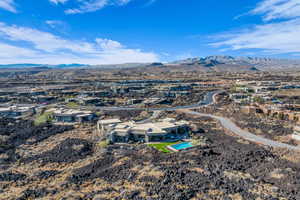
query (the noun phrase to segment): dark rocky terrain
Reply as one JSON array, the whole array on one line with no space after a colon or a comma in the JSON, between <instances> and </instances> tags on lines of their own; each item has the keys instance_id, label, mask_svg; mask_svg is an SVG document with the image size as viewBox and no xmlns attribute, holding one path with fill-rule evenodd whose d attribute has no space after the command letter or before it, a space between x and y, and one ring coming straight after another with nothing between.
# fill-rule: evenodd
<instances>
[{"instance_id":1,"label":"dark rocky terrain","mask_svg":"<svg viewBox=\"0 0 300 200\"><path fill-rule=\"evenodd\" d=\"M72 129L72 126L58 126L50 124L43 124L39 126L35 126L33 122L28 120L17 120L5 118L0 118L0 164L1 168L6 168L10 166L10 164L16 162L21 159L21 157L17 150L20 146L24 145L28 145L33 146L38 143L43 141L52 136L56 135Z\"/></svg>"},{"instance_id":2,"label":"dark rocky terrain","mask_svg":"<svg viewBox=\"0 0 300 200\"><path fill-rule=\"evenodd\" d=\"M285 159L280 155L272 150L224 134L218 123L206 118L189 118L183 115L178 115L178 119L182 118L195 121L197 127L205 130L200 133L210 141L210 145L205 147L198 147L184 152L165 154L145 145L114 145L106 147L98 147L94 141L93 136L89 130L83 127L72 130L68 127L53 127L49 125L43 125L39 127L33 127L29 121L10 121L2 118L1 125L1 135L11 136L17 134L22 136L20 141L16 138L11 139L11 149L20 154L4 164L6 167L0 169L0 199L108 199L133 199L146 200L151 199L155 200L166 199L182 200L187 199L232 199L236 200L243 199L300 199L300 181L299 161L292 162ZM2 142L1 158L5 157L9 149L4 147ZM24 137L21 133L20 128L30 136ZM37 136L41 134L46 135L42 139ZM34 142L27 140L34 137ZM28 154L19 153L23 151Z\"/></svg>"}]
</instances>

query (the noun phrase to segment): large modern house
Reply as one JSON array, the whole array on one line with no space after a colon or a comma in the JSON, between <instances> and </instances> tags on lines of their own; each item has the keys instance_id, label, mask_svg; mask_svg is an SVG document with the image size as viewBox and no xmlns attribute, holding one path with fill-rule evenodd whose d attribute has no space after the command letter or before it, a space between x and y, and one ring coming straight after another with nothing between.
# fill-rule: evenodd
<instances>
[{"instance_id":1,"label":"large modern house","mask_svg":"<svg viewBox=\"0 0 300 200\"><path fill-rule=\"evenodd\" d=\"M79 123L92 121L95 117L95 114L89 111L85 111L69 109L56 109L55 111L54 109L53 115L54 119L56 122L71 123L79 122Z\"/></svg>"},{"instance_id":2,"label":"large modern house","mask_svg":"<svg viewBox=\"0 0 300 200\"><path fill-rule=\"evenodd\" d=\"M23 116L29 115L35 113L35 106L25 105L18 106L14 105L9 105L5 107L0 107L0 117L17 118Z\"/></svg>"},{"instance_id":3,"label":"large modern house","mask_svg":"<svg viewBox=\"0 0 300 200\"><path fill-rule=\"evenodd\" d=\"M167 118L156 122L146 123L139 123L131 121L127 122L123 122L118 119L102 120L98 121L98 130L100 134L106 136L111 142L116 143L114 142L121 143L126 143L130 141L137 142L155 142L171 140L187 138L190 130L189 125L187 121L177 121L171 118Z\"/></svg>"}]
</instances>

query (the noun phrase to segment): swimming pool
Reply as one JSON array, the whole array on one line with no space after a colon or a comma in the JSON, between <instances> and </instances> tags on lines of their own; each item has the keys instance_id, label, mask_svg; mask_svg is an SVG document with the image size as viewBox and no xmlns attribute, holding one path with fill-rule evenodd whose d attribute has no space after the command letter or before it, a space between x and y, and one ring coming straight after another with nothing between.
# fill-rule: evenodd
<instances>
[{"instance_id":1,"label":"swimming pool","mask_svg":"<svg viewBox=\"0 0 300 200\"><path fill-rule=\"evenodd\" d=\"M190 142L184 142L182 143L171 145L168 147L173 150L178 151L189 148L193 147L192 143Z\"/></svg>"}]
</instances>

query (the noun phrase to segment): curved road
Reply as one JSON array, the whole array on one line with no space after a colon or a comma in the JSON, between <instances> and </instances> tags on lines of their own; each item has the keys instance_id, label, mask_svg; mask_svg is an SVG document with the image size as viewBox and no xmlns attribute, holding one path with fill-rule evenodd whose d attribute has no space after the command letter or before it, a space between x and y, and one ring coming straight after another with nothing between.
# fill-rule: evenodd
<instances>
[{"instance_id":1,"label":"curved road","mask_svg":"<svg viewBox=\"0 0 300 200\"><path fill-rule=\"evenodd\" d=\"M173 111L181 109L191 109L209 105L213 103L213 96L221 91L211 91L213 92L208 92L204 97L204 99L195 104L191 105L183 106L172 107L166 108L151 108L147 109L147 110L152 111ZM101 110L109 111L126 110L146 110L145 108L138 108L134 106L130 106L112 107L106 107L99 106L95 107L92 107ZM80 108L89 108L91 107L83 106Z\"/></svg>"},{"instance_id":2,"label":"curved road","mask_svg":"<svg viewBox=\"0 0 300 200\"><path fill-rule=\"evenodd\" d=\"M243 130L233 123L230 119L222 117L209 114L201 113L193 111L187 110L189 109L193 109L210 105L215 103L214 96L221 92L222 91L215 91L211 92L208 92L202 101L201 101L196 104L185 106L179 106L171 108L155 108L149 109L147 110L153 111L157 114L161 111L170 111L183 110L184 113L200 116L210 117L219 121L223 127L235 134L247 140L252 142L261 144L272 147L279 148L285 148L291 150L300 150L300 147L295 146L279 142L264 138L265 137L258 136L247 131ZM142 108L130 107L96 107L99 109L112 111L113 110L146 110Z\"/></svg>"},{"instance_id":3,"label":"curved road","mask_svg":"<svg viewBox=\"0 0 300 200\"><path fill-rule=\"evenodd\" d=\"M300 150L300 148L296 146L291 145L275 141L259 136L253 134L240 128L229 119L227 118L206 114L201 113L192 111L186 111L185 113L199 116L203 116L212 118L217 120L220 121L220 122L223 127L246 140L272 147L279 148L286 148L292 150Z\"/></svg>"}]
</instances>

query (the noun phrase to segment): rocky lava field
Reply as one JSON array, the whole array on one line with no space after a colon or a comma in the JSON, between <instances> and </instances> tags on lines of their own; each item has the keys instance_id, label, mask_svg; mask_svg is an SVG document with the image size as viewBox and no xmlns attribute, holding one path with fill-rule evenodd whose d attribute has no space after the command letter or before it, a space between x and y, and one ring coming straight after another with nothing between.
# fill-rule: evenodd
<instances>
[{"instance_id":1,"label":"rocky lava field","mask_svg":"<svg viewBox=\"0 0 300 200\"><path fill-rule=\"evenodd\" d=\"M93 127L80 127L58 126L46 124L35 127L31 121L14 121L6 119L0 119L1 148L0 153L1 162L0 177L0 199L86 199L104 200L119 199L154 200L221 199L236 200L247 199L268 200L300 199L300 166L298 161L289 161L275 151L225 134L217 122L206 119L196 118L197 126L205 126L205 133L201 133L211 142L208 147L198 147L177 153L162 153L146 145L111 145L107 147L99 147L93 139Z\"/></svg>"}]
</instances>

